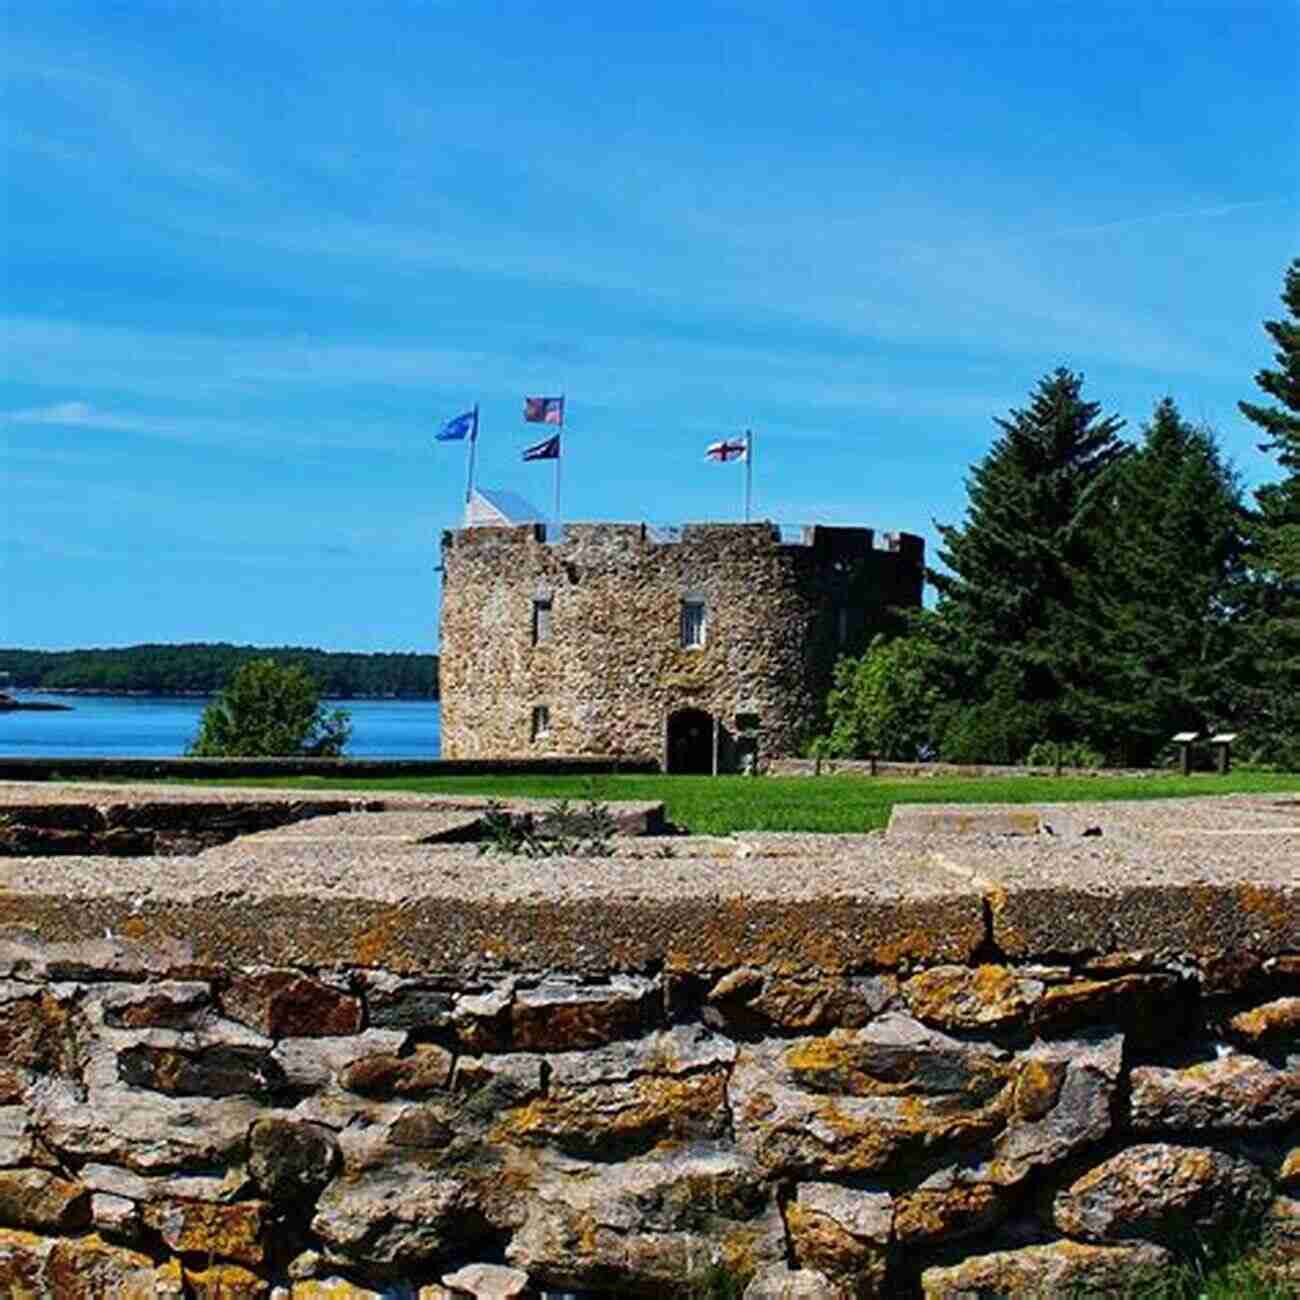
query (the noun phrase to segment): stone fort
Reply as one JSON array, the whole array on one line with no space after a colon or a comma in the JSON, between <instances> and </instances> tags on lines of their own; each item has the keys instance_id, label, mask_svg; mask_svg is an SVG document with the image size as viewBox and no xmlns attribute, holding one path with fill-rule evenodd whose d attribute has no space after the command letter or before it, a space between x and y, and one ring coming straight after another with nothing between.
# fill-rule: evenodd
<instances>
[{"instance_id":1,"label":"stone fort","mask_svg":"<svg viewBox=\"0 0 1300 1300\"><path fill-rule=\"evenodd\" d=\"M794 753L815 723L839 655L860 653L892 608L920 607L924 575L924 543L920 537L855 527L808 526L794 532L760 521L743 524L696 523L669 530L636 523L566 524L558 536L542 524L474 526L443 532L440 672L442 756L449 758L536 757L561 755L650 756L668 771L704 773L742 770L773 756Z\"/></svg>"}]
</instances>

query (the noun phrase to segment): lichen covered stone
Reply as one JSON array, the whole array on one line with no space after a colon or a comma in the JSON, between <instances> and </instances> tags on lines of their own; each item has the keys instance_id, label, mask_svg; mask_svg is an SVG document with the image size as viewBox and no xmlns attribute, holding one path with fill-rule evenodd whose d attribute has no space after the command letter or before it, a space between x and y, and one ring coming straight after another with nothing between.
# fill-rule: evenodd
<instances>
[{"instance_id":1,"label":"lichen covered stone","mask_svg":"<svg viewBox=\"0 0 1300 1300\"><path fill-rule=\"evenodd\" d=\"M1220 1150L1153 1142L1121 1150L1056 1193L1052 1206L1055 1225L1069 1236L1100 1243L1140 1239L1174 1244L1185 1242L1189 1233L1215 1232L1257 1215L1271 1201L1268 1177L1249 1161Z\"/></svg>"},{"instance_id":2,"label":"lichen covered stone","mask_svg":"<svg viewBox=\"0 0 1300 1300\"><path fill-rule=\"evenodd\" d=\"M1121 1246L1096 1246L1066 1240L973 1256L958 1264L924 1269L921 1280L924 1300L1003 1300L1007 1297L1032 1297L1036 1300L1067 1300L1080 1295L1125 1294L1168 1267L1172 1259L1167 1251L1149 1243Z\"/></svg>"}]
</instances>

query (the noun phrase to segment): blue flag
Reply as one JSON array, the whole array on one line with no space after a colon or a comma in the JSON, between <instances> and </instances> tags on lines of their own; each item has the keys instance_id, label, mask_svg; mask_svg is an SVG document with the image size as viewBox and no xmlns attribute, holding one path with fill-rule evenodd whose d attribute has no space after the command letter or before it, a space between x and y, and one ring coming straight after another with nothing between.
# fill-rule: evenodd
<instances>
[{"instance_id":1,"label":"blue flag","mask_svg":"<svg viewBox=\"0 0 1300 1300\"><path fill-rule=\"evenodd\" d=\"M476 411L471 411L460 415L446 422L441 429L435 436L435 440L443 441L462 440L468 435L472 437L476 436L477 428Z\"/></svg>"},{"instance_id":2,"label":"blue flag","mask_svg":"<svg viewBox=\"0 0 1300 1300\"><path fill-rule=\"evenodd\" d=\"M522 456L524 461L555 459L560 458L560 447L561 435L557 434L524 449Z\"/></svg>"}]
</instances>

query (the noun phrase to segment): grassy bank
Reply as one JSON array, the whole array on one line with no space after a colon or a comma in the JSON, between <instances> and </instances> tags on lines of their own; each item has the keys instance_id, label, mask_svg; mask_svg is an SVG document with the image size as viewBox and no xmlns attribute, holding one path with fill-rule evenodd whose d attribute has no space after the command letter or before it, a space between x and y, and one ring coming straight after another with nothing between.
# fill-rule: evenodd
<instances>
[{"instance_id":1,"label":"grassy bank","mask_svg":"<svg viewBox=\"0 0 1300 1300\"><path fill-rule=\"evenodd\" d=\"M1123 777L928 778L897 780L851 776L795 777L696 777L663 775L447 777L335 781L319 777L262 778L219 784L320 790L341 787L414 792L602 800L662 800L672 823L696 833L722 834L740 830L858 832L884 827L896 803L1026 803L1163 798L1251 793L1300 794L1300 775L1239 771L1226 775Z\"/></svg>"}]
</instances>

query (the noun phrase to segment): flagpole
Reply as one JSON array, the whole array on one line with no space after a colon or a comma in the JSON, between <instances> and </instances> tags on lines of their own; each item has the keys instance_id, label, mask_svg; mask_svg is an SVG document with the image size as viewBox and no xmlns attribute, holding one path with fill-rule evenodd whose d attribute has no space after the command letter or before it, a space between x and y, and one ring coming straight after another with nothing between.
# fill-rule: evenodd
<instances>
[{"instance_id":1,"label":"flagpole","mask_svg":"<svg viewBox=\"0 0 1300 1300\"><path fill-rule=\"evenodd\" d=\"M473 412L473 424L467 458L467 473L466 499L467 510L471 501L473 489L476 449L479 427L479 406L476 402Z\"/></svg>"},{"instance_id":2,"label":"flagpole","mask_svg":"<svg viewBox=\"0 0 1300 1300\"><path fill-rule=\"evenodd\" d=\"M750 523L752 491L753 439L752 429L746 429L746 457L745 502L745 522Z\"/></svg>"},{"instance_id":3,"label":"flagpole","mask_svg":"<svg viewBox=\"0 0 1300 1300\"><path fill-rule=\"evenodd\" d=\"M554 487L555 495L554 516L556 528L556 541L560 540L562 533L560 510L561 463L562 458L565 408L565 396L562 392L560 402L560 441L559 452L555 459L555 478Z\"/></svg>"}]
</instances>

